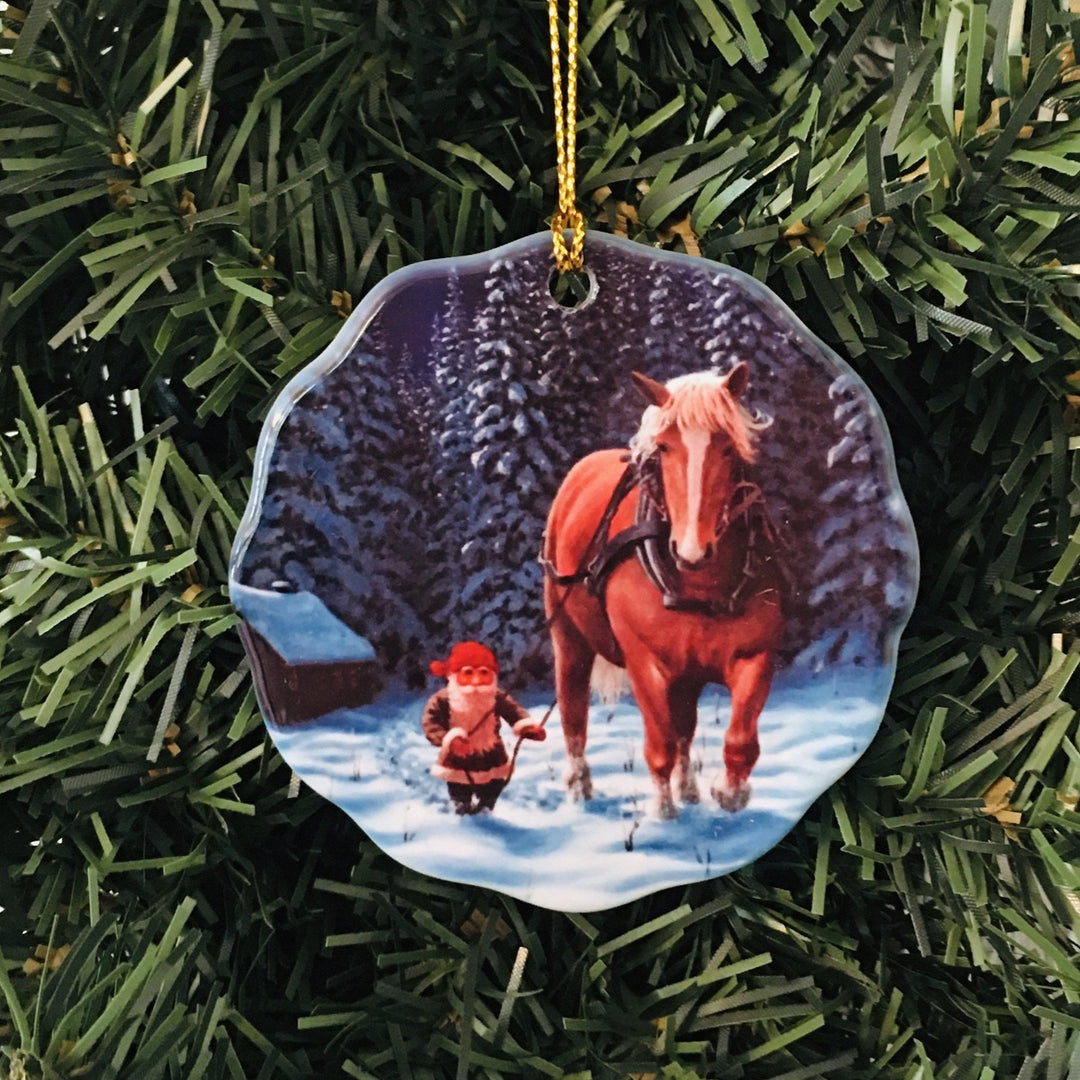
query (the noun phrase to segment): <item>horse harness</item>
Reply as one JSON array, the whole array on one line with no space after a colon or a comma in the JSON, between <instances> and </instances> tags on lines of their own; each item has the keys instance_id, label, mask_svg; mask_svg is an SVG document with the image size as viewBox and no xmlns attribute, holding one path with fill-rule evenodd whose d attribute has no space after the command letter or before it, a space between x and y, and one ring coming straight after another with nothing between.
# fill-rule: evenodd
<instances>
[{"instance_id":1,"label":"horse harness","mask_svg":"<svg viewBox=\"0 0 1080 1080\"><path fill-rule=\"evenodd\" d=\"M682 595L682 578L669 549L670 524L658 454L654 454L638 463L626 456L627 465L612 494L599 523L574 574L561 575L541 551L539 563L556 585L572 587L584 582L590 594L598 598L606 614L605 588L614 568L635 554L652 584L661 592L665 609L715 616L735 617L743 612L749 591L768 560L762 548L775 544L778 534L768 514L760 486L744 479L737 483L716 529L715 539L718 543L733 526L745 521L747 536L744 561L737 582L727 596L707 601ZM611 526L620 504L637 487L639 492L634 524L611 536Z\"/></svg>"}]
</instances>

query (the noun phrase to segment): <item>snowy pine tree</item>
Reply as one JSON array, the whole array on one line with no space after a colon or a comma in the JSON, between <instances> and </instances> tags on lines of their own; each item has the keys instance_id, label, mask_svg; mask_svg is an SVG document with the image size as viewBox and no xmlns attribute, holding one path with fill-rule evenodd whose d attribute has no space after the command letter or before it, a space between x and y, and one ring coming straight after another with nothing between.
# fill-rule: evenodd
<instances>
[{"instance_id":1,"label":"snowy pine tree","mask_svg":"<svg viewBox=\"0 0 1080 1080\"><path fill-rule=\"evenodd\" d=\"M453 633L457 625L455 607L464 584L462 549L469 536L469 504L474 481L472 457L473 444L469 389L474 370L472 322L466 309L458 276L452 272L447 281L447 293L434 324L431 364L433 410L438 418L431 435L433 454L431 496L426 505L428 524L428 560L435 570L429 607L434 636L438 641Z\"/></svg>"},{"instance_id":2,"label":"snowy pine tree","mask_svg":"<svg viewBox=\"0 0 1080 1080\"><path fill-rule=\"evenodd\" d=\"M602 282L595 297L584 307L562 311L562 318L554 325L547 359L553 391L549 414L573 462L598 449L625 446L640 422L642 403L629 376L631 371L645 368L642 344L627 313L639 317L647 308L647 283L640 278L607 273L602 252L594 256L595 268Z\"/></svg>"},{"instance_id":3,"label":"snowy pine tree","mask_svg":"<svg viewBox=\"0 0 1080 1080\"><path fill-rule=\"evenodd\" d=\"M880 459L880 442L874 438L878 422L864 396L848 375L842 375L831 383L829 393L834 404L833 419L843 433L828 452L830 483L821 496L827 515L816 537L821 553L815 572L815 585L809 601L814 612L829 612L830 629L815 644L808 659L814 666L839 660L857 663L876 662L888 645L881 628L896 619L916 585L906 553L908 541L897 502L882 480L887 468Z\"/></svg>"},{"instance_id":4,"label":"snowy pine tree","mask_svg":"<svg viewBox=\"0 0 1080 1080\"><path fill-rule=\"evenodd\" d=\"M569 455L546 417L550 387L545 383L543 332L537 333L537 312L542 322L562 316L543 300L534 266L499 259L485 281L485 298L477 316L474 335L475 373L469 384L468 416L471 421L473 484L467 493L468 530L461 557L466 578L455 604L454 637L475 637L494 647L505 669L517 669L527 661L530 669L543 667L547 647L542 600L542 577L537 560L547 508L569 465ZM538 280L546 287L546 274Z\"/></svg>"},{"instance_id":5,"label":"snowy pine tree","mask_svg":"<svg viewBox=\"0 0 1080 1080\"><path fill-rule=\"evenodd\" d=\"M442 516L442 481L438 438L441 432L443 403L428 363L416 359L406 347L391 355L389 370L393 393L398 400L398 428L400 439L397 459L406 489L414 501L414 510L409 525L408 549L414 562L403 586L405 597L429 630L438 623L437 615L446 591L446 532ZM415 659L419 667L425 667L426 642Z\"/></svg>"},{"instance_id":6,"label":"snowy pine tree","mask_svg":"<svg viewBox=\"0 0 1080 1080\"><path fill-rule=\"evenodd\" d=\"M703 370L709 366L705 351L711 328L710 305L714 298L715 286L699 276L687 279L683 268L664 264L658 269L648 294L648 322L644 342L643 358L647 366L644 370L654 377L665 381L677 376Z\"/></svg>"},{"instance_id":7,"label":"snowy pine tree","mask_svg":"<svg viewBox=\"0 0 1080 1080\"><path fill-rule=\"evenodd\" d=\"M391 384L391 393L397 398L399 427L398 460L411 476L429 477L432 469L433 447L440 421L438 400L433 385L408 348L403 348L390 354L386 366L387 374ZM417 492L424 490L426 483L416 485Z\"/></svg>"},{"instance_id":8,"label":"snowy pine tree","mask_svg":"<svg viewBox=\"0 0 1080 1080\"><path fill-rule=\"evenodd\" d=\"M811 601L820 554L817 537L828 513L820 498L830 481L826 451L839 435L829 429L833 422L828 390L830 376L793 331L758 299L727 278L714 280L715 298L711 305L710 337L706 344L709 364L724 370L740 359L749 361L752 375L746 403L774 421L761 435L754 477L763 490L771 517L781 530L782 556L789 578L787 651L793 655L812 641L822 631Z\"/></svg>"},{"instance_id":9,"label":"snowy pine tree","mask_svg":"<svg viewBox=\"0 0 1080 1080\"><path fill-rule=\"evenodd\" d=\"M298 402L281 427L271 459L260 524L246 553L240 580L255 587L314 592L340 619L374 643L388 668L394 669L423 639L424 629L408 598L415 592L415 568L422 556L419 534L421 515L401 453L407 418L382 360L369 353L355 353ZM379 344L374 334L364 344Z\"/></svg>"}]
</instances>

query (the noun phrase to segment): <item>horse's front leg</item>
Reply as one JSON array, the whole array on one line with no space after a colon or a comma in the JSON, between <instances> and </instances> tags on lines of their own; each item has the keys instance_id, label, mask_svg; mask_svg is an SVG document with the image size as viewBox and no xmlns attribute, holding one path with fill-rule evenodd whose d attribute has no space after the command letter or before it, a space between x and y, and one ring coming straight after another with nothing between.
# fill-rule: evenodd
<instances>
[{"instance_id":1,"label":"horse's front leg","mask_svg":"<svg viewBox=\"0 0 1080 1080\"><path fill-rule=\"evenodd\" d=\"M672 782L675 798L684 804L698 804L700 799L695 772L691 758L691 748L697 726L699 698L704 685L699 679L684 679L675 682L670 688L668 696L671 719L677 742L676 760L672 776Z\"/></svg>"},{"instance_id":2,"label":"horse's front leg","mask_svg":"<svg viewBox=\"0 0 1080 1080\"><path fill-rule=\"evenodd\" d=\"M644 757L653 782L655 794L654 814L660 819L671 820L678 816L671 789L672 774L679 759L679 739L670 712L670 682L666 675L653 664L647 662L636 668L629 668L633 692L642 714L644 726Z\"/></svg>"},{"instance_id":3,"label":"horse's front leg","mask_svg":"<svg viewBox=\"0 0 1080 1080\"><path fill-rule=\"evenodd\" d=\"M769 694L774 667L772 652L762 651L751 655L735 657L728 666L725 679L731 695L731 718L724 742L725 775L722 779L718 773L711 792L722 808L734 812L746 807L751 791L748 777L759 756L757 721Z\"/></svg>"},{"instance_id":4,"label":"horse's front leg","mask_svg":"<svg viewBox=\"0 0 1080 1080\"><path fill-rule=\"evenodd\" d=\"M555 619L551 627L551 634L555 665L556 694L567 753L567 767L565 777L568 792L573 802L591 799L593 795L591 772L585 757L590 696L590 680L595 654L580 631L564 615Z\"/></svg>"}]
</instances>

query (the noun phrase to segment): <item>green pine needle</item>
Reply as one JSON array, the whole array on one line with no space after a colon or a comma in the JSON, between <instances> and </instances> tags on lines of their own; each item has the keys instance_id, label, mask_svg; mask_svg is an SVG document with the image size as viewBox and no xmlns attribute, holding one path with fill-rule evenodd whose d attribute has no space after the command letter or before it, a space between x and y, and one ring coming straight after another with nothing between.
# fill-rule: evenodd
<instances>
[{"instance_id":1,"label":"green pine needle","mask_svg":"<svg viewBox=\"0 0 1080 1080\"><path fill-rule=\"evenodd\" d=\"M225 590L229 547L246 500L258 424L282 383L324 347L342 324L333 294L358 298L397 266L475 251L543 229L555 205L546 18L541 4L229 0L34 2L0 11L9 49L0 50L0 893L0 1078L489 1077L1064 1080L1080 1062L1078 735L1080 451L1080 23L1059 4L890 0L599 2L583 8L579 191L592 228L695 251L757 274L858 368L883 405L923 548L923 584L886 719L871 749L775 849L739 874L586 916L560 916L481 890L420 877L385 858L340 812L292 780L264 733Z\"/></svg>"}]
</instances>

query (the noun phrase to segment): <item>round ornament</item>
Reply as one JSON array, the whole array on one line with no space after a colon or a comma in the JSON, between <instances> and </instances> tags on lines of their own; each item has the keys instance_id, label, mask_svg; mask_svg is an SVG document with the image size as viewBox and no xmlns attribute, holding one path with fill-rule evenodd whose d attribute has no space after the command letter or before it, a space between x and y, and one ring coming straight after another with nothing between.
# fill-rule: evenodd
<instances>
[{"instance_id":1,"label":"round ornament","mask_svg":"<svg viewBox=\"0 0 1080 1080\"><path fill-rule=\"evenodd\" d=\"M914 601L918 552L881 414L861 379L761 284L725 266L591 233L584 242L589 294L575 308L551 298L551 236L545 232L482 255L424 263L392 274L352 314L331 346L286 386L267 419L257 453L252 494L234 548L229 581L262 710L275 743L298 777L344 809L380 847L407 866L436 876L488 886L546 907L578 912L608 907L662 888L728 873L771 849L865 749L880 723L893 679L898 639Z\"/></svg>"}]
</instances>

